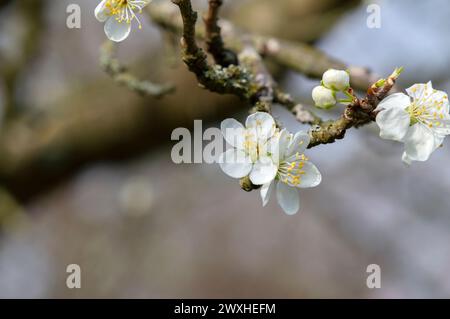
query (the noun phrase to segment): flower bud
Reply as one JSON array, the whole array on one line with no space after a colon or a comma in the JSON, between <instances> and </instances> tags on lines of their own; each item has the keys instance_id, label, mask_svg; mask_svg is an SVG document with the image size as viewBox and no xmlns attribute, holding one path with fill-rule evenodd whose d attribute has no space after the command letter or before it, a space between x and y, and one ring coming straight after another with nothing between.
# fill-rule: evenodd
<instances>
[{"instance_id":1,"label":"flower bud","mask_svg":"<svg viewBox=\"0 0 450 319\"><path fill-rule=\"evenodd\" d=\"M313 89L312 93L312 97L314 101L316 106L320 108L328 109L332 107L336 104L336 99L333 91L329 89L322 86L318 86Z\"/></svg>"},{"instance_id":2,"label":"flower bud","mask_svg":"<svg viewBox=\"0 0 450 319\"><path fill-rule=\"evenodd\" d=\"M325 87L333 90L342 91L346 90L350 85L350 79L349 74L345 71L341 70L329 69L324 73L322 78L322 82Z\"/></svg>"}]
</instances>

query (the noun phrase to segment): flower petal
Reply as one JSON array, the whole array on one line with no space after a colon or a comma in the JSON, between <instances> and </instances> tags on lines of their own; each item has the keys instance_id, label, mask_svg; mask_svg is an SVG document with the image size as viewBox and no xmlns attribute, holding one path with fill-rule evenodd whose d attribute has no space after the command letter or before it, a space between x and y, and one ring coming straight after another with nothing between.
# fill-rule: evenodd
<instances>
[{"instance_id":1,"label":"flower petal","mask_svg":"<svg viewBox=\"0 0 450 319\"><path fill-rule=\"evenodd\" d=\"M106 7L106 4L107 0L104 0L100 2L95 9L95 15L96 19L100 22L104 22L108 19L109 15L106 13L110 10Z\"/></svg>"},{"instance_id":2,"label":"flower petal","mask_svg":"<svg viewBox=\"0 0 450 319\"><path fill-rule=\"evenodd\" d=\"M405 147L405 151L403 157L405 162L418 161L426 161L432 153L439 145L436 146L436 137L430 129L424 125L417 123L409 128L408 132L404 138Z\"/></svg>"},{"instance_id":3,"label":"flower petal","mask_svg":"<svg viewBox=\"0 0 450 319\"><path fill-rule=\"evenodd\" d=\"M275 179L276 173L277 175L278 166L274 164L271 158L267 156L261 156L254 164L249 176L251 182L255 185L263 185L270 182Z\"/></svg>"},{"instance_id":4,"label":"flower petal","mask_svg":"<svg viewBox=\"0 0 450 319\"><path fill-rule=\"evenodd\" d=\"M247 129L256 129L258 136L258 140L266 140L272 136L275 132L276 126L275 122L273 118L269 113L263 112L257 112L248 116L247 120L245 125Z\"/></svg>"},{"instance_id":5,"label":"flower petal","mask_svg":"<svg viewBox=\"0 0 450 319\"><path fill-rule=\"evenodd\" d=\"M280 159L284 159L288 149L289 145L291 142L294 136L285 129L283 129L280 133L278 149L279 147L279 157Z\"/></svg>"},{"instance_id":6,"label":"flower petal","mask_svg":"<svg viewBox=\"0 0 450 319\"><path fill-rule=\"evenodd\" d=\"M245 137L246 131L244 127L241 123L234 119L229 118L222 121L221 126L222 135L223 135L227 143L235 148L243 150L244 148Z\"/></svg>"},{"instance_id":7,"label":"flower petal","mask_svg":"<svg viewBox=\"0 0 450 319\"><path fill-rule=\"evenodd\" d=\"M384 99L380 102L375 110L375 111L388 110L392 108L398 108L403 110L408 106L411 104L411 99L406 94L400 93L396 93L391 95L390 95Z\"/></svg>"},{"instance_id":8,"label":"flower petal","mask_svg":"<svg viewBox=\"0 0 450 319\"><path fill-rule=\"evenodd\" d=\"M261 188L260 193L263 204L263 206L266 206L269 201L269 200L275 184L274 182L270 182L266 184L264 184Z\"/></svg>"},{"instance_id":9,"label":"flower petal","mask_svg":"<svg viewBox=\"0 0 450 319\"><path fill-rule=\"evenodd\" d=\"M296 154L296 153L303 154L307 147L310 141L310 137L308 133L301 131L300 131L295 134L293 138L289 144L289 146L285 155L285 157L289 157Z\"/></svg>"},{"instance_id":10,"label":"flower petal","mask_svg":"<svg viewBox=\"0 0 450 319\"><path fill-rule=\"evenodd\" d=\"M320 172L316 166L310 162L304 162L303 166L303 170L305 173L301 176L300 183L297 187L302 188L310 188L318 186L321 182L322 181L322 177Z\"/></svg>"},{"instance_id":11,"label":"flower petal","mask_svg":"<svg viewBox=\"0 0 450 319\"><path fill-rule=\"evenodd\" d=\"M289 215L293 215L297 213L300 207L300 203L299 194L297 189L289 186L283 182L279 181L277 184L276 194L279 205L281 206L285 213Z\"/></svg>"},{"instance_id":12,"label":"flower petal","mask_svg":"<svg viewBox=\"0 0 450 319\"><path fill-rule=\"evenodd\" d=\"M221 154L219 158L219 164L224 173L234 178L241 178L247 176L250 172L252 168L252 164L250 158L243 151L232 148Z\"/></svg>"},{"instance_id":13,"label":"flower petal","mask_svg":"<svg viewBox=\"0 0 450 319\"><path fill-rule=\"evenodd\" d=\"M292 187L305 188L310 188L315 187L320 184L322 179L321 174L315 165L310 162L302 155L300 156L296 154L285 160L281 165L279 171L280 180Z\"/></svg>"},{"instance_id":14,"label":"flower petal","mask_svg":"<svg viewBox=\"0 0 450 319\"><path fill-rule=\"evenodd\" d=\"M413 97L413 98L418 100L422 99L425 95L426 93L431 94L433 90L431 81L427 82L429 83L423 83L415 84L408 88L406 90L409 96Z\"/></svg>"},{"instance_id":15,"label":"flower petal","mask_svg":"<svg viewBox=\"0 0 450 319\"><path fill-rule=\"evenodd\" d=\"M383 110L376 116L376 122L380 129L380 137L384 139L388 139L398 141L402 141L406 134L409 128L410 122L410 116L408 112L401 108L395 107L391 107Z\"/></svg>"},{"instance_id":16,"label":"flower petal","mask_svg":"<svg viewBox=\"0 0 450 319\"><path fill-rule=\"evenodd\" d=\"M286 129L280 130L282 131L277 130L272 137L270 137L265 143L264 141L259 143L259 154L271 157L273 162L278 164L284 158L284 154L286 151L292 136Z\"/></svg>"},{"instance_id":17,"label":"flower petal","mask_svg":"<svg viewBox=\"0 0 450 319\"><path fill-rule=\"evenodd\" d=\"M126 39L129 35L131 31L131 23L129 23L125 21L120 22L114 17L110 17L106 22L104 28L104 30L108 38L112 41L116 42L120 42Z\"/></svg>"}]
</instances>

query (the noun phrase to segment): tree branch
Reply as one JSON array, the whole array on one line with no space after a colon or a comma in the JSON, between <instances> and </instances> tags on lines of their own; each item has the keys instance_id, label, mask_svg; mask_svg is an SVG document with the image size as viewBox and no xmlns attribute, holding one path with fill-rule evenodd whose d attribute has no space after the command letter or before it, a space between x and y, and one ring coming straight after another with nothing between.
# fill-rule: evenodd
<instances>
[{"instance_id":1,"label":"tree branch","mask_svg":"<svg viewBox=\"0 0 450 319\"><path fill-rule=\"evenodd\" d=\"M226 47L236 52L241 52L250 43L262 57L281 66L311 77L320 78L325 71L331 68L340 69L349 69L352 80L352 86L357 89L366 90L371 84L377 80L377 76L366 69L361 67L349 66L344 63L330 57L321 51L309 45L302 43L297 43L260 35L247 33L237 28L229 21L221 19L221 35ZM154 22L169 31L178 34L183 33L183 22L177 14L177 10L165 2L158 3L156 2L146 8L146 12ZM199 39L206 40L206 30L204 26L199 26L194 35Z\"/></svg>"},{"instance_id":2,"label":"tree branch","mask_svg":"<svg viewBox=\"0 0 450 319\"><path fill-rule=\"evenodd\" d=\"M182 55L182 59L188 67L190 71L196 75L199 82L203 87L213 92L224 94L232 94L255 105L261 100L261 93L265 88L262 83L257 81L258 76L245 66L231 65L224 67L217 65L210 66L207 61L207 57L204 51L198 47L196 37L196 29L197 13L192 9L191 0L172 0L172 2L178 6L182 17L182 37L181 41Z\"/></svg>"},{"instance_id":3,"label":"tree branch","mask_svg":"<svg viewBox=\"0 0 450 319\"><path fill-rule=\"evenodd\" d=\"M131 90L134 91L143 96L151 96L159 98L165 95L173 93L175 91L175 87L171 84L162 84L164 85L155 84L149 81L142 81L138 79L133 75L128 72L126 67L121 64L114 56L116 46L110 41L106 41L101 49L100 62L102 69L116 81L120 85L125 86Z\"/></svg>"},{"instance_id":4,"label":"tree branch","mask_svg":"<svg viewBox=\"0 0 450 319\"><path fill-rule=\"evenodd\" d=\"M24 33L18 40L21 52L19 56L12 59L13 60L3 64L0 73L3 79L5 89L4 90L4 118L8 119L16 115L19 109L16 93L17 80L25 73L30 62L38 50L43 29L44 13L44 8L45 4L43 0L24 0L17 4L17 8L25 23ZM9 2L7 1L3 4L7 5Z\"/></svg>"},{"instance_id":5,"label":"tree branch","mask_svg":"<svg viewBox=\"0 0 450 319\"><path fill-rule=\"evenodd\" d=\"M223 3L223 0L209 0L208 3L209 3L208 12L204 15L205 31L205 35L207 48L208 52L212 55L216 63L223 66L236 65L238 64L238 60L236 54L230 50L226 49L223 42L221 34L221 29L218 23L219 14L220 8Z\"/></svg>"}]
</instances>

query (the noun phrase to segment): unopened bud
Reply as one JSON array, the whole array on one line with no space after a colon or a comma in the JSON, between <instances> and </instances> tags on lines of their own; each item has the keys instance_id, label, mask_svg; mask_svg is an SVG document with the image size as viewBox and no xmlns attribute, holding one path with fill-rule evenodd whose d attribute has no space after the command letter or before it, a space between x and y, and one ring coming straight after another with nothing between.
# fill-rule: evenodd
<instances>
[{"instance_id":1,"label":"unopened bud","mask_svg":"<svg viewBox=\"0 0 450 319\"><path fill-rule=\"evenodd\" d=\"M329 69L323 74L322 81L323 85L327 88L338 91L344 91L348 88L350 87L350 77L348 73L346 71L333 69Z\"/></svg>"},{"instance_id":2,"label":"unopened bud","mask_svg":"<svg viewBox=\"0 0 450 319\"><path fill-rule=\"evenodd\" d=\"M318 86L313 89L312 93L312 97L314 101L316 106L320 108L328 109L332 107L336 104L336 99L333 91L329 89L322 86Z\"/></svg>"}]
</instances>

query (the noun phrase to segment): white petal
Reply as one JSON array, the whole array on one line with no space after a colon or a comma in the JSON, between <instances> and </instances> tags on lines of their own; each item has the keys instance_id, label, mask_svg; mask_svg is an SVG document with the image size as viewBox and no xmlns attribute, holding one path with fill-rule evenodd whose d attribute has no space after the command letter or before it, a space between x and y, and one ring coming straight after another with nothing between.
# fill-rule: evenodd
<instances>
[{"instance_id":1,"label":"white petal","mask_svg":"<svg viewBox=\"0 0 450 319\"><path fill-rule=\"evenodd\" d=\"M292 187L306 188L310 188L315 187L320 184L322 179L321 174L315 165L308 161L302 159L302 156L294 155L284 161L282 165L283 172L279 172L280 176L280 180Z\"/></svg>"},{"instance_id":2,"label":"white petal","mask_svg":"<svg viewBox=\"0 0 450 319\"><path fill-rule=\"evenodd\" d=\"M227 143L234 147L242 150L244 149L245 135L246 131L243 125L235 119L229 118L222 121L221 126L222 135L223 135Z\"/></svg>"},{"instance_id":3,"label":"white petal","mask_svg":"<svg viewBox=\"0 0 450 319\"><path fill-rule=\"evenodd\" d=\"M275 132L276 126L275 122L273 118L269 113L263 112L257 112L248 116L245 126L251 129L256 129L258 135L258 139L266 140L272 136Z\"/></svg>"},{"instance_id":4,"label":"white petal","mask_svg":"<svg viewBox=\"0 0 450 319\"><path fill-rule=\"evenodd\" d=\"M271 157L274 163L279 163L284 158L284 154L286 151L290 141L292 137L290 133L285 129L279 131L277 130L271 138L266 142L260 142L259 144L260 148L259 153L260 154Z\"/></svg>"},{"instance_id":5,"label":"white petal","mask_svg":"<svg viewBox=\"0 0 450 319\"><path fill-rule=\"evenodd\" d=\"M264 184L261 188L260 193L263 204L263 206L266 206L269 201L270 197L274 187L275 182L269 182L271 183Z\"/></svg>"},{"instance_id":6,"label":"white petal","mask_svg":"<svg viewBox=\"0 0 450 319\"><path fill-rule=\"evenodd\" d=\"M448 96L446 92L437 90L433 90L431 94L426 96L427 98L423 101L422 102L426 103L427 106L431 112L432 113L436 112L438 114L442 114L446 118L449 114L449 103Z\"/></svg>"},{"instance_id":7,"label":"white petal","mask_svg":"<svg viewBox=\"0 0 450 319\"><path fill-rule=\"evenodd\" d=\"M223 153L222 153L219 159L219 164L221 168L225 173L231 177L236 178L241 178L247 176L250 172L252 168L252 164L250 158L243 151L235 149L230 149Z\"/></svg>"},{"instance_id":8,"label":"white petal","mask_svg":"<svg viewBox=\"0 0 450 319\"><path fill-rule=\"evenodd\" d=\"M286 155L289 145L292 140L294 136L285 129L283 129L280 134L279 143L279 156L280 160L284 159Z\"/></svg>"},{"instance_id":9,"label":"white petal","mask_svg":"<svg viewBox=\"0 0 450 319\"><path fill-rule=\"evenodd\" d=\"M431 81L427 82L429 83L425 83L415 84L413 85L407 89L406 90L409 96L414 97L412 98L419 100L421 99L425 96L425 92L428 92L430 95L432 91L433 90Z\"/></svg>"},{"instance_id":10,"label":"white petal","mask_svg":"<svg viewBox=\"0 0 450 319\"><path fill-rule=\"evenodd\" d=\"M402 141L407 132L409 128L410 122L410 116L408 112L400 108L395 107L383 110L376 116L376 122L380 129L380 137L384 139L388 139L398 141Z\"/></svg>"},{"instance_id":11,"label":"white petal","mask_svg":"<svg viewBox=\"0 0 450 319\"><path fill-rule=\"evenodd\" d=\"M375 110L375 111L388 110L392 108L399 108L404 110L405 108L411 104L411 98L406 95L402 93L396 93L387 97L380 102Z\"/></svg>"},{"instance_id":12,"label":"white petal","mask_svg":"<svg viewBox=\"0 0 450 319\"><path fill-rule=\"evenodd\" d=\"M278 169L278 166L274 164L271 158L266 156L263 156L258 159L256 163L254 163L253 167L250 173L249 177L251 181L254 185L263 185L270 182L275 179L276 174Z\"/></svg>"},{"instance_id":13,"label":"white petal","mask_svg":"<svg viewBox=\"0 0 450 319\"><path fill-rule=\"evenodd\" d=\"M300 183L297 187L302 188L310 188L318 186L321 182L322 179L321 174L315 165L310 162L304 162L303 170L305 173L301 176Z\"/></svg>"},{"instance_id":14,"label":"white petal","mask_svg":"<svg viewBox=\"0 0 450 319\"><path fill-rule=\"evenodd\" d=\"M104 28L104 30L108 38L112 41L116 42L120 42L124 40L129 36L131 29L131 23L127 23L126 21L119 22L115 17L110 17L106 22Z\"/></svg>"},{"instance_id":15,"label":"white petal","mask_svg":"<svg viewBox=\"0 0 450 319\"><path fill-rule=\"evenodd\" d=\"M297 213L300 207L300 203L299 194L297 189L289 186L283 182L279 181L277 184L276 194L278 202L286 214L291 215Z\"/></svg>"},{"instance_id":16,"label":"white petal","mask_svg":"<svg viewBox=\"0 0 450 319\"><path fill-rule=\"evenodd\" d=\"M106 6L106 4L107 0L104 0L100 3L99 3L95 9L95 15L96 19L100 22L105 22L108 18L109 17L107 13L109 10Z\"/></svg>"},{"instance_id":17,"label":"white petal","mask_svg":"<svg viewBox=\"0 0 450 319\"><path fill-rule=\"evenodd\" d=\"M285 157L289 157L296 154L296 153L303 154L307 147L310 141L310 137L308 133L302 131L298 131L294 136L289 145L288 149L285 155Z\"/></svg>"},{"instance_id":18,"label":"white petal","mask_svg":"<svg viewBox=\"0 0 450 319\"><path fill-rule=\"evenodd\" d=\"M431 130L424 125L417 123L409 128L408 132L404 138L405 148L405 153L403 157L407 158L409 162L410 161L426 161L434 150L436 149L435 142L435 136Z\"/></svg>"}]
</instances>

